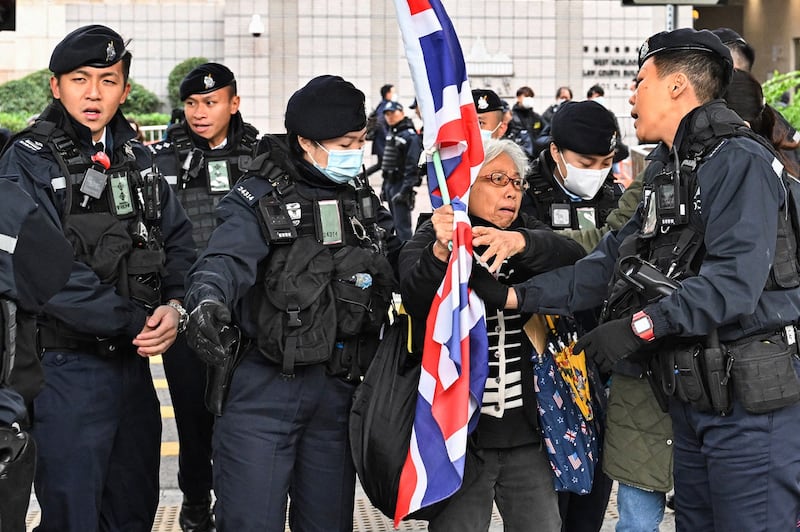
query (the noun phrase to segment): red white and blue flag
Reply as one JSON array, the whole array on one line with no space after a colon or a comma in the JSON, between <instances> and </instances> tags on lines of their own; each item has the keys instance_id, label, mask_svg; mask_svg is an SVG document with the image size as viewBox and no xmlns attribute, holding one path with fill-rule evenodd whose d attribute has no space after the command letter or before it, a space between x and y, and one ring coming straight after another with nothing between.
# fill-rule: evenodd
<instances>
[{"instance_id":1,"label":"red white and blue flag","mask_svg":"<svg viewBox=\"0 0 800 532\"><path fill-rule=\"evenodd\" d=\"M395 527L408 514L449 497L462 485L468 433L476 426L488 368L487 336L483 302L467 287L472 267L472 233L467 211L469 190L483 162L484 157L478 122L459 41L440 0L395 0L403 40L425 126L423 143L427 152L429 188L433 207L438 207L450 200L454 210L453 246L446 275L434 298L427 322L415 416L408 453L400 478L395 516ZM441 159L440 172L445 179L438 181L435 159Z\"/></svg>"}]
</instances>

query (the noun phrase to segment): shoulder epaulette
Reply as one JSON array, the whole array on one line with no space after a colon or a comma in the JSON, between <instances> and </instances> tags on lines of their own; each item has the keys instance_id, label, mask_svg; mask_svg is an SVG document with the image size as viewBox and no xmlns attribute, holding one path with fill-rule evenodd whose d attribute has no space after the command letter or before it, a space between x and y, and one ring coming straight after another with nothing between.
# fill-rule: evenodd
<instances>
[{"instance_id":1,"label":"shoulder epaulette","mask_svg":"<svg viewBox=\"0 0 800 532\"><path fill-rule=\"evenodd\" d=\"M267 180L254 177L240 182L233 188L233 191L241 197L248 205L253 206L263 197L270 193L273 189L272 185Z\"/></svg>"}]
</instances>

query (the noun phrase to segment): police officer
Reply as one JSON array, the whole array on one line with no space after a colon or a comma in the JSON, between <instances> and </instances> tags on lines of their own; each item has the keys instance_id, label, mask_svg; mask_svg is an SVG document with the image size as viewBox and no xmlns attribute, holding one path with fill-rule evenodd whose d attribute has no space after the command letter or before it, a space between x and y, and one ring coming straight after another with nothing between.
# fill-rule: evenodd
<instances>
[{"instance_id":1,"label":"police officer","mask_svg":"<svg viewBox=\"0 0 800 532\"><path fill-rule=\"evenodd\" d=\"M620 231L606 235L595 251L572 267L539 276L508 291L508 307L529 310L573 311L598 305L605 299L609 279L616 274L603 324L582 337L576 346L606 369L631 356L648 364L663 380L653 390L669 396L669 410L673 422L677 528L681 530L793 530L800 510L800 436L800 391L795 324L800 316L800 281L794 256L786 251L786 241L796 238L796 229L787 226L786 187L776 155L742 128L745 123L719 100L733 72L730 52L712 32L681 29L653 35L641 46L636 90L630 98L638 139L660 139L650 158L662 170L647 179L644 205Z\"/></svg>"},{"instance_id":2,"label":"police officer","mask_svg":"<svg viewBox=\"0 0 800 532\"><path fill-rule=\"evenodd\" d=\"M244 172L243 167L256 153L258 132L255 127L243 121L239 109L240 100L234 75L226 66L216 63L206 63L195 68L182 80L179 90L184 106L185 120L168 127L165 140L150 146L159 169L175 188L177 196L191 218L195 243L199 249L204 249L215 225L214 207ZM180 338L163 359L173 405L180 444L178 482L184 496L178 523L184 531L200 532L210 530L213 526L210 510L211 470L211 436L213 428L213 415L204 407L203 396L206 373L204 365L188 348L184 338Z\"/></svg>"},{"instance_id":3,"label":"police officer","mask_svg":"<svg viewBox=\"0 0 800 532\"><path fill-rule=\"evenodd\" d=\"M418 164L422 150L421 138L417 133L411 119L405 116L402 103L391 101L386 104L383 112L388 129L382 161L382 196L387 201L394 220L395 229L398 237L404 242L412 237L411 222L411 213L414 207L416 193L413 188L421 184L418 169Z\"/></svg>"},{"instance_id":4,"label":"police officer","mask_svg":"<svg viewBox=\"0 0 800 532\"><path fill-rule=\"evenodd\" d=\"M488 139L500 139L505 135L507 127L503 120L505 111L504 103L492 89L473 89L472 94L478 117L479 124L481 132L481 136L484 141Z\"/></svg>"},{"instance_id":5,"label":"police officer","mask_svg":"<svg viewBox=\"0 0 800 532\"><path fill-rule=\"evenodd\" d=\"M19 135L0 160L0 175L14 176L51 219L59 225L73 247L74 259L68 284L49 300L38 320L46 387L34 401L34 435L38 443L35 489L42 510L40 531L87 531L105 527L111 529L146 530L152 526L158 502L160 415L147 357L163 353L175 339L186 314L180 304L185 276L194 257L190 222L166 182L154 171L149 151L133 139L134 133L119 108L131 91L128 79L131 57L121 36L107 26L91 25L73 30L55 48L50 59L52 102L41 114L38 121Z\"/></svg>"},{"instance_id":6,"label":"police officer","mask_svg":"<svg viewBox=\"0 0 800 532\"><path fill-rule=\"evenodd\" d=\"M214 427L213 456L216 525L220 531L283 531L288 496L290 500L289 521L292 529L310 531L351 530L354 499L354 470L348 446L348 418L352 392L377 346L377 337L395 281L387 255L395 258L401 244L394 234L391 217L359 174L362 167L366 119L363 93L341 77L326 75L314 78L290 97L285 114L288 146L269 136L270 149L256 159L262 165L251 178L246 176L218 205L221 222L190 273L187 305L191 307L189 338L198 355L211 364L226 369L236 353L242 357L229 385L230 392ZM233 348L232 324L242 330L239 350Z\"/></svg>"},{"instance_id":7,"label":"police officer","mask_svg":"<svg viewBox=\"0 0 800 532\"><path fill-rule=\"evenodd\" d=\"M607 216L617 207L622 191L614 181L612 166L619 140L613 115L604 106L592 101L569 101L562 104L558 113L554 114L551 126L551 140L548 149L542 151L533 163L528 178L530 187L523 198L522 209L557 230L572 229L570 236L584 245L587 252L592 250L602 235Z\"/></svg>"},{"instance_id":8,"label":"police officer","mask_svg":"<svg viewBox=\"0 0 800 532\"><path fill-rule=\"evenodd\" d=\"M72 258L72 249L59 229L36 205L31 197L9 179L2 179L0 183L0 280L0 458L0 532L15 532L24 529L35 465L35 443L27 431L29 423L26 406L41 388L42 378L38 357L31 341L36 334L31 313L36 311L67 282Z\"/></svg>"}]
</instances>

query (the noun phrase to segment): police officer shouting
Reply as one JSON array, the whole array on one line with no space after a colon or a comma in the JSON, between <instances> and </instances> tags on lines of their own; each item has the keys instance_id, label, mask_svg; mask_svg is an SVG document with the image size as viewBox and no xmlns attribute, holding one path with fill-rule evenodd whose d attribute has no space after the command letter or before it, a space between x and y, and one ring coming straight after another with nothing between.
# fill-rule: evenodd
<instances>
[{"instance_id":1,"label":"police officer shouting","mask_svg":"<svg viewBox=\"0 0 800 532\"><path fill-rule=\"evenodd\" d=\"M382 195L388 202L394 221L397 236L405 242L412 237L411 220L411 213L414 207L415 192L414 187L420 184L418 164L422 150L422 143L411 119L405 116L402 104L391 101L386 104L383 112L388 129L382 162L382 174L383 178Z\"/></svg>"},{"instance_id":2,"label":"police officer shouting","mask_svg":"<svg viewBox=\"0 0 800 532\"><path fill-rule=\"evenodd\" d=\"M385 254L395 258L401 243L393 232L391 214L382 206L360 173L366 134L365 94L340 77L327 75L312 79L289 99L285 116L288 146L269 136L269 150L256 159L261 165L251 178L247 176L218 204L219 224L190 274L186 305L192 308L188 340L198 354L211 365L229 369L231 357L242 357L231 378L228 399L214 425L213 458L216 526L221 531L283 531L288 495L291 500L289 523L294 530L313 531L352 530L355 474L348 443L348 419L353 390L377 347L377 336L396 280ZM232 348L235 328L241 328L240 348Z\"/></svg>"},{"instance_id":3,"label":"police officer shouting","mask_svg":"<svg viewBox=\"0 0 800 532\"><path fill-rule=\"evenodd\" d=\"M206 63L195 68L182 80L179 90L184 106L185 121L173 125L167 131L166 140L150 146L159 169L175 188L176 194L192 220L194 240L199 249L204 249L216 223L213 209L243 173L242 165L255 155L258 132L253 126L243 121L239 109L240 100L234 75L226 66L216 63ZM214 529L210 511L211 469L211 438L213 427L213 415L204 407L203 396L206 373L204 365L186 345L185 339L179 338L163 359L176 419L180 444L178 482L184 496L178 523L184 531L201 532Z\"/></svg>"},{"instance_id":4,"label":"police officer shouting","mask_svg":"<svg viewBox=\"0 0 800 532\"><path fill-rule=\"evenodd\" d=\"M26 430L29 421L26 406L41 388L42 378L38 355L32 345L35 338L35 324L31 313L36 311L67 282L72 261L72 249L60 230L36 205L31 197L11 180L0 180L0 457L0 532L16 532L24 529L35 465L35 444Z\"/></svg>"},{"instance_id":5,"label":"police officer shouting","mask_svg":"<svg viewBox=\"0 0 800 532\"><path fill-rule=\"evenodd\" d=\"M508 305L525 310L575 311L599 305L605 298L609 279L616 279L606 305L605 322L581 338L576 346L607 369L623 358L634 357L649 364L661 381L653 390L669 396L669 410L673 421L676 524L679 530L793 530L800 511L800 386L795 325L800 315L800 279L794 254L787 251L787 240L796 240L796 220L790 227L782 169L773 152L744 129L744 122L718 99L732 76L731 53L712 32L681 29L653 35L641 46L636 88L630 100L638 138L660 140L650 159L662 171L647 175L645 203L620 231L606 235L594 252L571 267L539 276L510 289Z\"/></svg>"},{"instance_id":6,"label":"police officer shouting","mask_svg":"<svg viewBox=\"0 0 800 532\"><path fill-rule=\"evenodd\" d=\"M74 30L55 47L50 60L52 101L35 123L14 141L0 160L0 175L14 177L64 233L74 249L74 258L68 283L46 304L38 321L46 386L34 402L33 433L38 443L35 489L42 513L39 531L150 530L158 504L158 482L161 426L159 409L147 358L164 352L176 338L185 314L180 304L185 276L194 257L190 223L166 182L153 169L149 150L133 140L134 132L119 109L131 89L128 80L131 57L121 36L107 26L91 25Z\"/></svg>"}]
</instances>

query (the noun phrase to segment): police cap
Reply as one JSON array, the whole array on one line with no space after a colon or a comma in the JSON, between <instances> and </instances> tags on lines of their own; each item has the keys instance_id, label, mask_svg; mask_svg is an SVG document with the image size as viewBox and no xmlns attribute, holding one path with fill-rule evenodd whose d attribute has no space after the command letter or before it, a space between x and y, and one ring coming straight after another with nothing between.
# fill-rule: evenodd
<instances>
[{"instance_id":1,"label":"police cap","mask_svg":"<svg viewBox=\"0 0 800 532\"><path fill-rule=\"evenodd\" d=\"M78 28L67 35L53 50L48 68L56 75L67 73L83 66L102 68L110 67L120 61L127 52L125 42L117 32L103 25L89 25Z\"/></svg>"},{"instance_id":2,"label":"police cap","mask_svg":"<svg viewBox=\"0 0 800 532\"><path fill-rule=\"evenodd\" d=\"M568 101L561 104L558 111L553 116L551 126L551 135L553 141L559 149L567 149L583 155L606 155L616 150L618 141L616 124L613 115L603 105L591 100L583 101Z\"/></svg>"},{"instance_id":3,"label":"police cap","mask_svg":"<svg viewBox=\"0 0 800 532\"><path fill-rule=\"evenodd\" d=\"M733 67L732 57L730 51L715 34L708 30L695 30L691 28L682 28L671 31L663 31L648 38L642 45L639 51L639 57L638 64L640 69L647 59L660 53L678 50L693 50L706 52L723 64L726 77L724 81L725 85L729 82Z\"/></svg>"},{"instance_id":4,"label":"police cap","mask_svg":"<svg viewBox=\"0 0 800 532\"><path fill-rule=\"evenodd\" d=\"M745 39L738 33L731 28L721 27L711 31L722 41L720 42L729 47L738 47L751 64L755 61L755 51Z\"/></svg>"},{"instance_id":5,"label":"police cap","mask_svg":"<svg viewBox=\"0 0 800 532\"><path fill-rule=\"evenodd\" d=\"M179 88L179 97L182 102L193 94L206 94L220 89L235 83L235 78L233 72L223 65L218 63L205 63L194 68L182 81Z\"/></svg>"},{"instance_id":6,"label":"police cap","mask_svg":"<svg viewBox=\"0 0 800 532\"><path fill-rule=\"evenodd\" d=\"M285 115L286 130L312 140L324 140L342 136L351 131L358 131L366 127L365 95L351 83L338 76L324 75L311 79L306 85L295 92L289 99Z\"/></svg>"},{"instance_id":7,"label":"police cap","mask_svg":"<svg viewBox=\"0 0 800 532\"><path fill-rule=\"evenodd\" d=\"M390 102L387 102L383 109L384 113L388 112L401 111L404 109L402 104L398 102L392 101L388 101Z\"/></svg>"},{"instance_id":8,"label":"police cap","mask_svg":"<svg viewBox=\"0 0 800 532\"><path fill-rule=\"evenodd\" d=\"M478 114L493 111L503 110L503 103L497 94L493 90L485 89L473 89L472 94L475 106Z\"/></svg>"}]
</instances>

